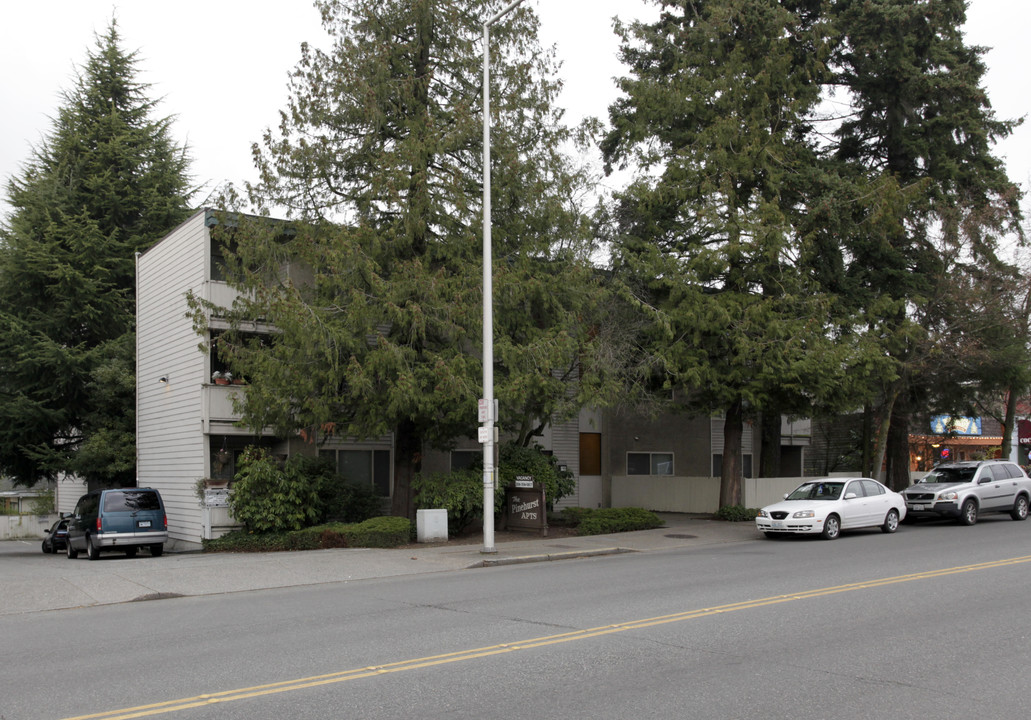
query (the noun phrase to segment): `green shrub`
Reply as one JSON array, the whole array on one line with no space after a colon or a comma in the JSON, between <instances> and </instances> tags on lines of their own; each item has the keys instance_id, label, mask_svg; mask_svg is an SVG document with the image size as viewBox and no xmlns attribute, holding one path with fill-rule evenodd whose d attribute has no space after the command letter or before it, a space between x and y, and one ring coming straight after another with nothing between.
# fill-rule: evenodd
<instances>
[{"instance_id":1,"label":"green shrub","mask_svg":"<svg viewBox=\"0 0 1031 720\"><path fill-rule=\"evenodd\" d=\"M575 527L579 525L583 518L590 514L592 512L592 508L569 507L562 509L561 516L564 522L571 527Z\"/></svg>"},{"instance_id":2,"label":"green shrub","mask_svg":"<svg viewBox=\"0 0 1031 720\"><path fill-rule=\"evenodd\" d=\"M546 455L539 446L531 448L524 447L510 443L506 443L500 447L498 472L499 487L503 488L513 484L517 476L532 476L535 482L542 484L545 489L545 496L548 509L552 508L555 502L575 491L575 479L571 471L560 469L556 458L552 455Z\"/></svg>"},{"instance_id":3,"label":"green shrub","mask_svg":"<svg viewBox=\"0 0 1031 720\"><path fill-rule=\"evenodd\" d=\"M319 517L320 500L318 493L318 482L305 475L306 460L301 456L296 456L287 461L283 467L262 448L250 447L241 456L240 469L235 476L233 490L229 497L231 515L243 524L248 531L262 534L298 530L317 521Z\"/></svg>"},{"instance_id":4,"label":"green shrub","mask_svg":"<svg viewBox=\"0 0 1031 720\"><path fill-rule=\"evenodd\" d=\"M321 505L319 524L333 522L354 523L363 521L381 514L383 510L383 499L375 494L371 486L354 484L335 472L331 461L322 459L327 465L323 469L317 466L318 490Z\"/></svg>"},{"instance_id":5,"label":"green shrub","mask_svg":"<svg viewBox=\"0 0 1031 720\"><path fill-rule=\"evenodd\" d=\"M483 480L482 469L466 469L449 473L437 473L427 476L417 475L413 483L416 507L423 509L443 509L447 511L449 533L453 535L461 532L476 519L482 517L483 497ZM503 501L503 493L495 493L496 512L501 509Z\"/></svg>"},{"instance_id":6,"label":"green shrub","mask_svg":"<svg viewBox=\"0 0 1031 720\"><path fill-rule=\"evenodd\" d=\"M367 547L388 548L406 544L411 540L413 531L412 522L406 518L391 516L382 516L369 519L361 523L350 525L345 533L351 547Z\"/></svg>"},{"instance_id":7,"label":"green shrub","mask_svg":"<svg viewBox=\"0 0 1031 720\"><path fill-rule=\"evenodd\" d=\"M449 533L453 535L461 532L473 522L483 517L483 464L478 462L469 468L449 473L437 473L426 476L417 476L413 483L417 509L447 509ZM554 502L575 490L575 480L571 472L560 469L555 458L544 454L539 447L528 448L508 443L501 446L499 453L498 489L495 493L495 515L503 512L505 496L503 488L513 484L517 476L532 476L535 481L544 485L548 509L553 507Z\"/></svg>"},{"instance_id":8,"label":"green shrub","mask_svg":"<svg viewBox=\"0 0 1031 720\"><path fill-rule=\"evenodd\" d=\"M758 510L754 508L747 508L741 505L734 505L730 506L725 506L719 509L714 515L715 519L732 522L751 521L756 517Z\"/></svg>"},{"instance_id":9,"label":"green shrub","mask_svg":"<svg viewBox=\"0 0 1031 720\"><path fill-rule=\"evenodd\" d=\"M640 508L603 508L601 509L590 509L580 519L577 529L578 535L592 535L641 530L662 527L665 522L654 513Z\"/></svg>"},{"instance_id":10,"label":"green shrub","mask_svg":"<svg viewBox=\"0 0 1031 720\"><path fill-rule=\"evenodd\" d=\"M265 552L306 550L347 547L366 547L389 548L408 544L412 538L413 531L412 524L407 518L393 517L375 517L360 523L330 523L288 532L254 533L243 530L233 531L220 538L202 541L205 552Z\"/></svg>"}]
</instances>

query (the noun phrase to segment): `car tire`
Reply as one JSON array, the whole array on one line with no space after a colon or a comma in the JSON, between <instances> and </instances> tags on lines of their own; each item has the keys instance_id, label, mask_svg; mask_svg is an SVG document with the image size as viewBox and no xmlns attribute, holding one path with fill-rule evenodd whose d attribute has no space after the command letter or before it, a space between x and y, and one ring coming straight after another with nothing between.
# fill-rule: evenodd
<instances>
[{"instance_id":1,"label":"car tire","mask_svg":"<svg viewBox=\"0 0 1031 720\"><path fill-rule=\"evenodd\" d=\"M887 514L883 524L881 526L882 532L888 534L896 532L900 523L898 510L890 509Z\"/></svg>"},{"instance_id":2,"label":"car tire","mask_svg":"<svg viewBox=\"0 0 1031 720\"><path fill-rule=\"evenodd\" d=\"M978 516L978 509L977 504L973 499L969 498L963 502L960 510L960 514L958 520L961 525L971 526L977 523Z\"/></svg>"},{"instance_id":3,"label":"car tire","mask_svg":"<svg viewBox=\"0 0 1031 720\"><path fill-rule=\"evenodd\" d=\"M836 539L840 534L840 520L837 515L832 514L827 516L824 522L824 528L822 534L823 539L830 540Z\"/></svg>"},{"instance_id":4,"label":"car tire","mask_svg":"<svg viewBox=\"0 0 1031 720\"><path fill-rule=\"evenodd\" d=\"M1029 512L1029 504L1028 497L1024 495L1019 495L1016 499L1013 509L1011 510L1010 515L1013 520L1020 521L1027 519Z\"/></svg>"},{"instance_id":5,"label":"car tire","mask_svg":"<svg viewBox=\"0 0 1031 720\"><path fill-rule=\"evenodd\" d=\"M66 554L69 559L76 559L78 556L78 551L73 548L70 539L66 541Z\"/></svg>"},{"instance_id":6,"label":"car tire","mask_svg":"<svg viewBox=\"0 0 1031 720\"><path fill-rule=\"evenodd\" d=\"M86 549L89 560L93 561L99 559L100 554L98 548L93 544L92 536L87 535L86 542Z\"/></svg>"},{"instance_id":7,"label":"car tire","mask_svg":"<svg viewBox=\"0 0 1031 720\"><path fill-rule=\"evenodd\" d=\"M163 553L163 544L153 544L149 546L150 552L153 557L160 557Z\"/></svg>"}]
</instances>

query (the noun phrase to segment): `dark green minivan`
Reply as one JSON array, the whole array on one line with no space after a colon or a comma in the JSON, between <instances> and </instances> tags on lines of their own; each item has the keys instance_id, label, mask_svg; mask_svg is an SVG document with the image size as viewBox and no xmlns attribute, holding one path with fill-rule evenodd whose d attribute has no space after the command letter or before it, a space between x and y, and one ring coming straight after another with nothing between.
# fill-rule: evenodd
<instances>
[{"instance_id":1,"label":"dark green minivan","mask_svg":"<svg viewBox=\"0 0 1031 720\"><path fill-rule=\"evenodd\" d=\"M124 488L91 491L79 499L68 524L67 555L69 559L75 559L80 551L85 551L90 560L97 560L101 551L120 551L132 558L140 547L147 547L153 557L161 556L167 537L167 518L160 494L157 490L149 488Z\"/></svg>"}]
</instances>

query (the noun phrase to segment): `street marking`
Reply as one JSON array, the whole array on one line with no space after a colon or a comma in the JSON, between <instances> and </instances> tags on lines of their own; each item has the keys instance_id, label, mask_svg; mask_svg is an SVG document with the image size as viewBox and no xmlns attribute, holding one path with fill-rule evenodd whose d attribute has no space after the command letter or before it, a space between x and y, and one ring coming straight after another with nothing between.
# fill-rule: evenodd
<instances>
[{"instance_id":1,"label":"street marking","mask_svg":"<svg viewBox=\"0 0 1031 720\"><path fill-rule=\"evenodd\" d=\"M1011 566L1031 562L1031 556L1019 557L865 581L751 600L552 635L520 641L372 666L333 673L221 692L204 694L193 697L68 718L63 720L126 720L149 717L211 705L300 690L387 674L432 667L531 649L727 613L902 583Z\"/></svg>"}]
</instances>

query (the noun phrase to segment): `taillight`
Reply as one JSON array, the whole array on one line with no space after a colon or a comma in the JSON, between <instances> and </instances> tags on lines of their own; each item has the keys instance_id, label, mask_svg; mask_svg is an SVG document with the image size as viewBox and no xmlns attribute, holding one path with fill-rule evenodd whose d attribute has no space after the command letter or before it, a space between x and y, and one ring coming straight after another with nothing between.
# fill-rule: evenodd
<instances>
[{"instance_id":1,"label":"taillight","mask_svg":"<svg viewBox=\"0 0 1031 720\"><path fill-rule=\"evenodd\" d=\"M102 530L102 521L100 516L98 516L96 522L96 528L98 533L104 532Z\"/></svg>"},{"instance_id":2,"label":"taillight","mask_svg":"<svg viewBox=\"0 0 1031 720\"><path fill-rule=\"evenodd\" d=\"M165 515L163 515L163 522L164 528L167 532L167 516Z\"/></svg>"}]
</instances>

